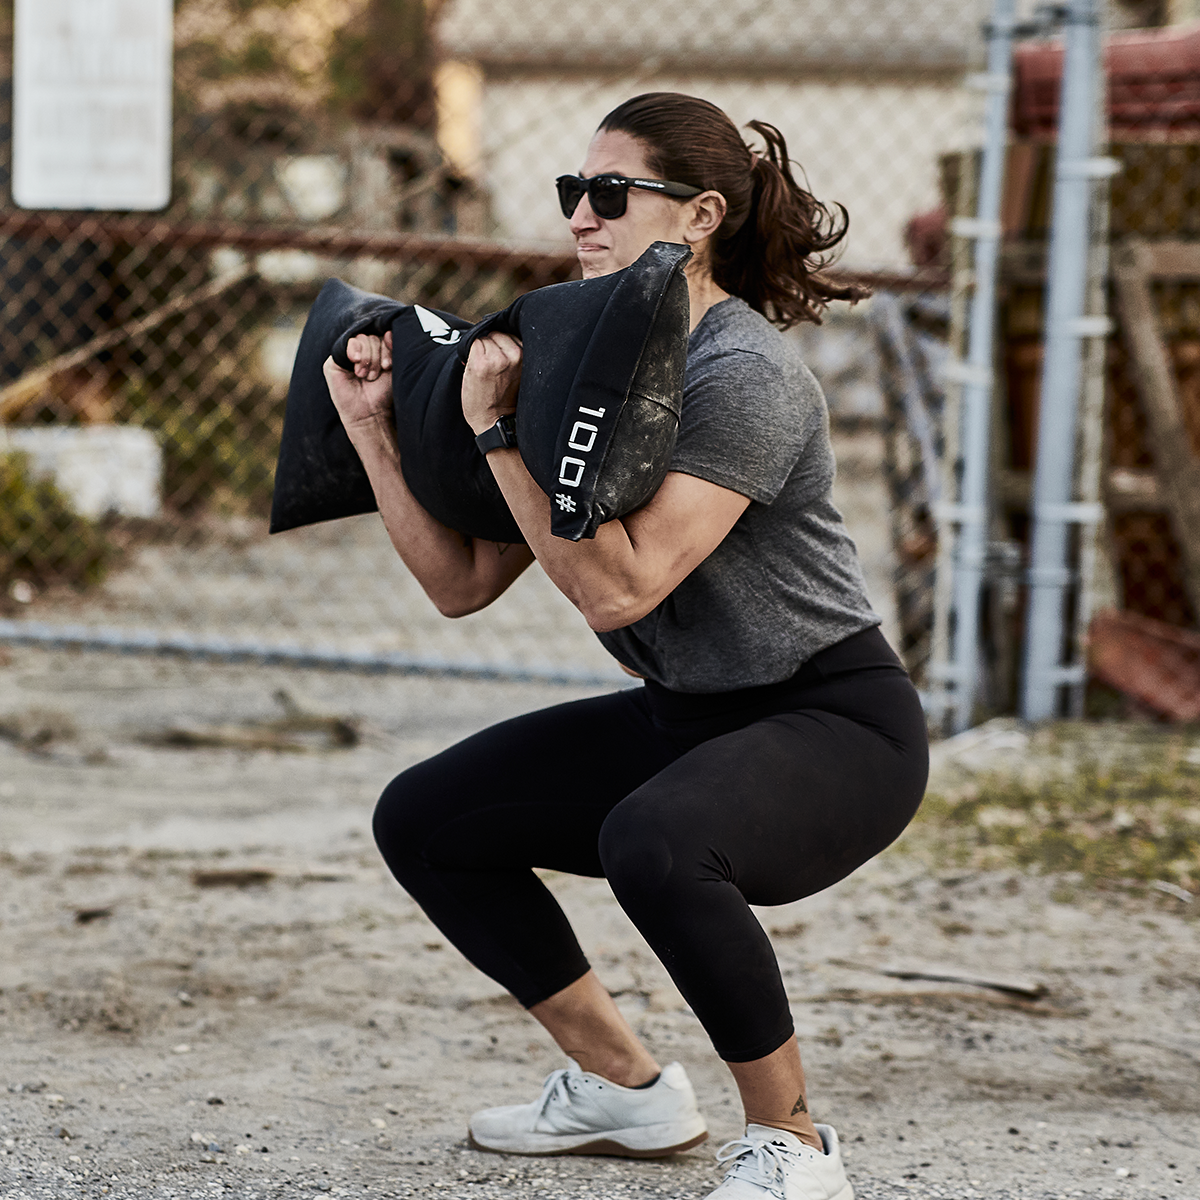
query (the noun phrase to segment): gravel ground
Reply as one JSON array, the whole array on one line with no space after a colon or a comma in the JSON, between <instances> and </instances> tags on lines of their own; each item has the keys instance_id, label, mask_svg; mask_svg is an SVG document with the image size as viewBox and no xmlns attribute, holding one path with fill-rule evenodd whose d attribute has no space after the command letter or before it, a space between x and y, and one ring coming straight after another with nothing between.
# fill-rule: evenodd
<instances>
[{"instance_id":1,"label":"gravel ground","mask_svg":"<svg viewBox=\"0 0 1200 1200\"><path fill-rule=\"evenodd\" d=\"M739 1132L734 1091L693 1018L602 882L550 875L602 977L658 1056L684 1061L701 1097L713 1140L668 1162L514 1160L470 1151L462 1134L472 1107L531 1098L560 1057L530 1017L460 959L384 872L368 839L369 810L380 787L396 770L494 719L575 694L547 687L350 676L18 650L0 670L1 711L24 715L25 744L0 740L4 895L0 981L0 1194L6 1198L232 1196L278 1200L327 1195L486 1197L704 1197L717 1181L711 1150ZM931 871L904 841L841 885L805 902L761 913L777 944L806 1057L816 1115L838 1126L860 1197L1200 1197L1200 957L1191 905L1147 890L1095 891L1019 871ZM281 686L311 709L356 718L364 735L358 747L293 753L161 746L172 726L239 725L276 717ZM882 970L932 963L970 974L1036 977L1049 991L1037 1001L963 983L894 979ZM993 767L1012 739L939 749L942 776Z\"/></svg>"}]
</instances>

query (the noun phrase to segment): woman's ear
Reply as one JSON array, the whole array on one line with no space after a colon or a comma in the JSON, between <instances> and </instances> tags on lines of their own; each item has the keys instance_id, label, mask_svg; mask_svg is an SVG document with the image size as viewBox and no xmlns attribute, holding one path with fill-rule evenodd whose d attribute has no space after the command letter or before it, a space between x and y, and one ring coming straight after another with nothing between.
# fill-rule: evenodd
<instances>
[{"instance_id":1,"label":"woman's ear","mask_svg":"<svg viewBox=\"0 0 1200 1200\"><path fill-rule=\"evenodd\" d=\"M724 221L727 210L727 203L725 197L717 191L709 190L688 201L692 214L685 236L687 243L692 245L712 236Z\"/></svg>"}]
</instances>

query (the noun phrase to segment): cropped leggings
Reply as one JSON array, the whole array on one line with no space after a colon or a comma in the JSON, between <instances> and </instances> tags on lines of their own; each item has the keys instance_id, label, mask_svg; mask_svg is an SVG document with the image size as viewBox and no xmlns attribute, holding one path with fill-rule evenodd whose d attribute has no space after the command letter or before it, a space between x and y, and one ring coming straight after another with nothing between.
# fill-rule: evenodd
<instances>
[{"instance_id":1,"label":"cropped leggings","mask_svg":"<svg viewBox=\"0 0 1200 1200\"><path fill-rule=\"evenodd\" d=\"M916 692L882 635L872 628L820 653L783 684L705 696L672 692L655 683L520 716L481 732L400 774L385 790L375 813L375 837L390 870L440 930L471 961L529 1008L584 976L589 965L559 904L532 870L536 867L607 879L616 898L662 962L725 1061L760 1059L782 1045L794 1031L785 992L770 940L748 907L786 904L833 885L894 840L912 818L923 795L929 763L925 724Z\"/></svg>"}]
</instances>

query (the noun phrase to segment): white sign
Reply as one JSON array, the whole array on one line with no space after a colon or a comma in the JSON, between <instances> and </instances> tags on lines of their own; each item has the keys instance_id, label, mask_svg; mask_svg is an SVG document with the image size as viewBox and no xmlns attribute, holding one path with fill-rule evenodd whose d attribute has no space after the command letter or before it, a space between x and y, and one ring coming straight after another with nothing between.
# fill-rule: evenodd
<instances>
[{"instance_id":1,"label":"white sign","mask_svg":"<svg viewBox=\"0 0 1200 1200\"><path fill-rule=\"evenodd\" d=\"M170 200L171 174L172 0L16 0L14 49L13 198L19 207L38 209L154 210L164 208Z\"/></svg>"}]
</instances>

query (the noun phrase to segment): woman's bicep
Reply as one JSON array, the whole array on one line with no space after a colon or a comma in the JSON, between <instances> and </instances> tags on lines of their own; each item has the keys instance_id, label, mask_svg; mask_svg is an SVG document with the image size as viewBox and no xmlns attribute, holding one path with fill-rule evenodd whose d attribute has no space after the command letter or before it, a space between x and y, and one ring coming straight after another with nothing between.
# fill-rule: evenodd
<instances>
[{"instance_id":1,"label":"woman's bicep","mask_svg":"<svg viewBox=\"0 0 1200 1200\"><path fill-rule=\"evenodd\" d=\"M468 615L481 610L500 597L535 560L532 551L524 543L508 544L472 539L470 548L472 556L472 568L469 578L441 601L434 601L443 615L455 617Z\"/></svg>"},{"instance_id":2,"label":"woman's bicep","mask_svg":"<svg viewBox=\"0 0 1200 1200\"><path fill-rule=\"evenodd\" d=\"M482 557L481 572L490 582L491 599L497 599L535 560L535 555L525 543L509 543L484 542L477 539L475 543L477 563Z\"/></svg>"},{"instance_id":3,"label":"woman's bicep","mask_svg":"<svg viewBox=\"0 0 1200 1200\"><path fill-rule=\"evenodd\" d=\"M550 531L549 502L514 451L494 451L488 458L510 505L548 577L581 612L593 630L601 632L629 625L651 611L721 542L750 502L745 496L682 472L670 472L652 500L632 515L600 525L594 539L572 542L554 537Z\"/></svg>"},{"instance_id":4,"label":"woman's bicep","mask_svg":"<svg viewBox=\"0 0 1200 1200\"><path fill-rule=\"evenodd\" d=\"M657 493L648 504L623 520L645 580L650 611L705 559L712 553L730 531L751 502L745 495L692 475L674 471L668 473Z\"/></svg>"}]
</instances>

